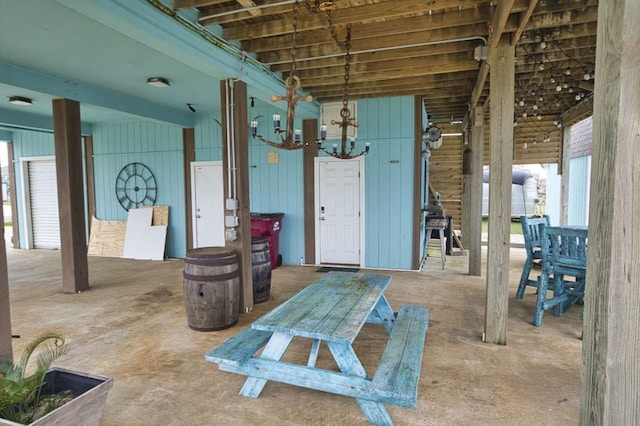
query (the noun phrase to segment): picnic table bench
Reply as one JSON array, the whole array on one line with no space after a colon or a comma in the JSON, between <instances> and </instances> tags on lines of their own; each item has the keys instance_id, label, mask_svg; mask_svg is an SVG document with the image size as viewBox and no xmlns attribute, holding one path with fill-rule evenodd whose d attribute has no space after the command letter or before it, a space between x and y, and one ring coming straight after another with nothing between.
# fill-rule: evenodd
<instances>
[{"instance_id":1,"label":"picnic table bench","mask_svg":"<svg viewBox=\"0 0 640 426\"><path fill-rule=\"evenodd\" d=\"M290 299L208 353L205 357L208 361L218 363L220 370L247 375L247 379L239 394L257 399L268 380L334 393L355 398L370 423L378 425L393 425L383 403L413 408L417 406L417 389L428 322L428 309L421 306L402 306L395 315L384 295L392 277L374 274L332 272L308 286ZM369 378L351 345L366 322L384 325L390 335L374 376ZM311 351L306 365L280 361L293 337L303 337L312 339ZM327 345L341 372L320 369L315 366L321 341ZM262 354L255 356L263 348Z\"/></svg>"}]
</instances>

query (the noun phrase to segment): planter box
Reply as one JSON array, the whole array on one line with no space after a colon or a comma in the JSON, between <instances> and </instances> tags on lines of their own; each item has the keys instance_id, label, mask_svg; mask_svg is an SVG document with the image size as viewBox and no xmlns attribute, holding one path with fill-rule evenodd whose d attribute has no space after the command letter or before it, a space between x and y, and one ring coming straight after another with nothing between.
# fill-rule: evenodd
<instances>
[{"instance_id":1,"label":"planter box","mask_svg":"<svg viewBox=\"0 0 640 426\"><path fill-rule=\"evenodd\" d=\"M62 368L54 367L47 374L45 378L46 383L42 389L42 393L47 394L70 390L74 397L71 401L29 425L36 426L65 426L69 425L80 426L98 426L109 390L113 385L113 378L91 375ZM17 426L22 424L0 419L0 425Z\"/></svg>"}]
</instances>

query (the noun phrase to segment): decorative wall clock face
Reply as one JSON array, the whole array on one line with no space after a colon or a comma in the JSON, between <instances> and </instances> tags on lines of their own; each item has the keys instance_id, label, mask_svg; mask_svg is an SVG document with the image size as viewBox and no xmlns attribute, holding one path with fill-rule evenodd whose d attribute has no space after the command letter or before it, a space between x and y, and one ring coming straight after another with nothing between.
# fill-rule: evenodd
<instances>
[{"instance_id":1,"label":"decorative wall clock face","mask_svg":"<svg viewBox=\"0 0 640 426\"><path fill-rule=\"evenodd\" d=\"M137 208L143 205L151 206L155 205L157 194L157 187L155 178L150 169L143 164L138 162L128 164L121 169L116 178L115 186L116 196L121 206L127 211L133 208Z\"/></svg>"}]
</instances>

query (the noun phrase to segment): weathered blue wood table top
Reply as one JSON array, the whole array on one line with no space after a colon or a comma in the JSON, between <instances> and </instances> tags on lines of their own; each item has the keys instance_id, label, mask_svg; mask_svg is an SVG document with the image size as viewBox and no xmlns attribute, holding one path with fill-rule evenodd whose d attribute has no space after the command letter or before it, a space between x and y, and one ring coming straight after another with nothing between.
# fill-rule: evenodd
<instances>
[{"instance_id":1,"label":"weathered blue wood table top","mask_svg":"<svg viewBox=\"0 0 640 426\"><path fill-rule=\"evenodd\" d=\"M341 272L330 272L324 277L311 284L287 301L252 324L252 329L276 332L340 343L352 343L391 281L391 276L372 274L357 274Z\"/></svg>"},{"instance_id":2,"label":"weathered blue wood table top","mask_svg":"<svg viewBox=\"0 0 640 426\"><path fill-rule=\"evenodd\" d=\"M254 398L259 397L268 379L355 398L370 424L393 425L383 403L415 408L417 403L417 388L428 321L427 307L402 306L396 317L384 294L392 277L377 274L330 272L207 354L205 359L218 363L220 369L249 376L239 394ZM351 345L366 322L384 325L390 336L373 379L367 374ZM294 337L311 338L313 343L306 365L280 361L283 355ZM326 344L341 372L315 368L321 342ZM254 355L264 346L260 356Z\"/></svg>"}]
</instances>

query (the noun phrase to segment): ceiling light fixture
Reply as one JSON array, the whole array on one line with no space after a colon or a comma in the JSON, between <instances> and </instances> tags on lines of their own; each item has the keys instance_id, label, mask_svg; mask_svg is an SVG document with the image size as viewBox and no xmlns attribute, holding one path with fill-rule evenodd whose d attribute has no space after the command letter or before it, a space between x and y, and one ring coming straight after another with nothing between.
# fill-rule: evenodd
<instances>
[{"instance_id":1,"label":"ceiling light fixture","mask_svg":"<svg viewBox=\"0 0 640 426\"><path fill-rule=\"evenodd\" d=\"M33 100L29 98L20 96L10 96L9 99L9 103L16 105L25 106L29 106L33 104Z\"/></svg>"},{"instance_id":2,"label":"ceiling light fixture","mask_svg":"<svg viewBox=\"0 0 640 426\"><path fill-rule=\"evenodd\" d=\"M159 88L163 88L170 87L170 83L166 78L160 77L151 77L146 80L147 84L154 87Z\"/></svg>"}]
</instances>

